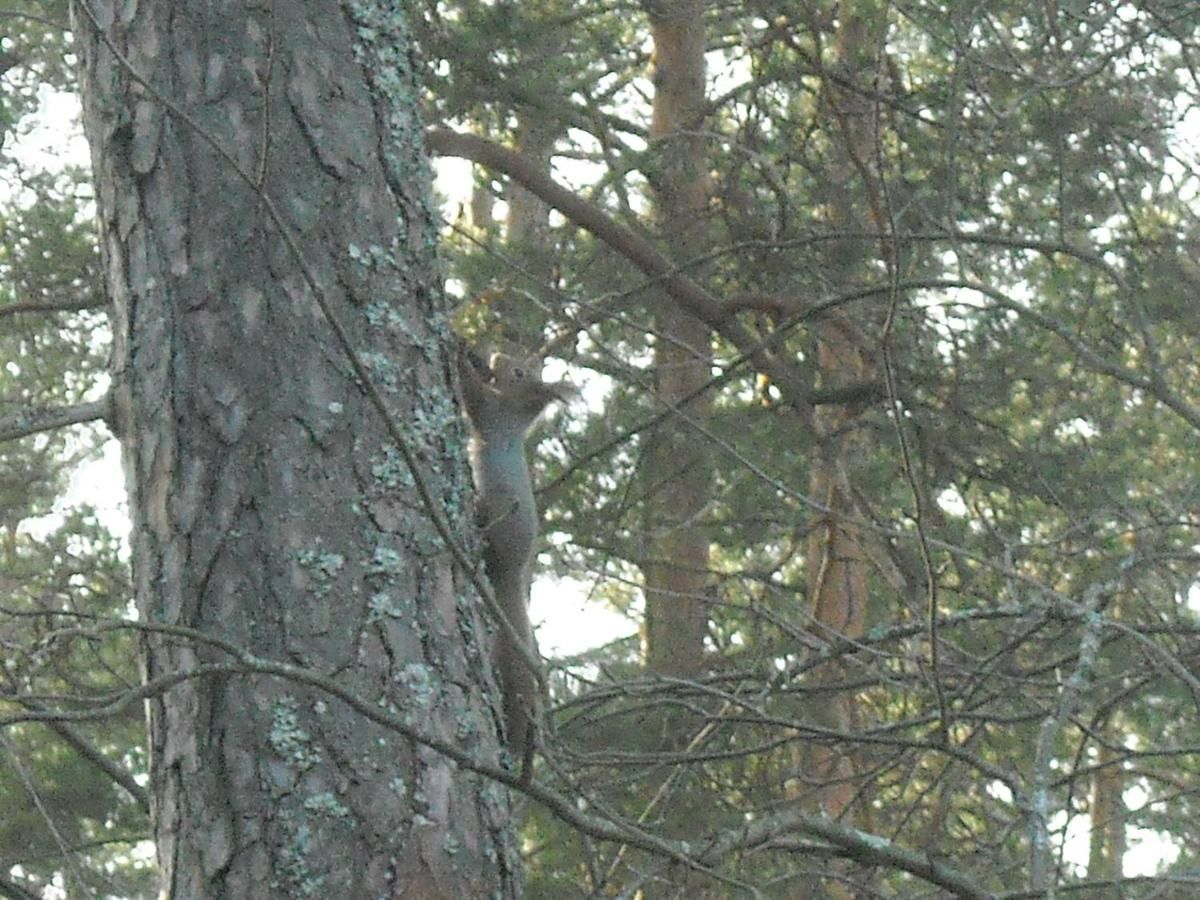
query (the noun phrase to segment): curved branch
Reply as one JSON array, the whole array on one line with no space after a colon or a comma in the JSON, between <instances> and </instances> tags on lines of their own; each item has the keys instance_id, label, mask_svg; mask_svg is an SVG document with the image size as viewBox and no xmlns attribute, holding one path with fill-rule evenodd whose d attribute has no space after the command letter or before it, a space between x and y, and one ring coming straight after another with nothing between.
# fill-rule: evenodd
<instances>
[{"instance_id":1,"label":"curved branch","mask_svg":"<svg viewBox=\"0 0 1200 900\"><path fill-rule=\"evenodd\" d=\"M4 872L0 872L0 895L11 900L41 900L42 895L29 890L19 883L7 877Z\"/></svg>"},{"instance_id":2,"label":"curved branch","mask_svg":"<svg viewBox=\"0 0 1200 900\"><path fill-rule=\"evenodd\" d=\"M195 679L241 673L277 677L295 684L304 684L340 701L369 720L452 760L459 766L526 794L567 824L599 840L626 843L724 881L728 878L712 871L691 852L686 843L660 837L631 823L607 819L579 807L575 800L535 781L526 781L519 772L511 772L495 762L480 758L458 742L426 732L402 713L393 712L347 688L336 679L314 669L268 659L249 652L232 642L187 626L105 619L87 627L62 630L91 636L116 631L133 631L171 636L211 647L227 656L228 662L198 663L191 668L163 674L114 695L91 708L58 711L23 702L24 710L0 714L0 728L24 722L78 722L99 720L122 714L135 703L160 694L174 686Z\"/></svg>"},{"instance_id":3,"label":"curved branch","mask_svg":"<svg viewBox=\"0 0 1200 900\"><path fill-rule=\"evenodd\" d=\"M464 158L505 174L570 220L625 257L647 276L659 282L667 293L685 310L706 323L772 379L791 403L804 413L811 412L812 400L810 389L796 368L770 351L782 333L763 341L731 317L729 308L723 301L683 273L648 240L610 217L602 210L561 185L522 155L475 135L435 128L426 131L426 146L432 153Z\"/></svg>"},{"instance_id":4,"label":"curved branch","mask_svg":"<svg viewBox=\"0 0 1200 900\"><path fill-rule=\"evenodd\" d=\"M1167 384L1161 372L1153 369L1147 374L1104 358L1065 323L1056 318L1017 301L1001 291L978 282L954 279L927 279L900 283L901 289L964 289L976 292L990 299L999 307L1010 311L1030 321L1042 329L1057 336L1076 354L1080 362L1096 373L1107 376L1129 387L1146 392L1174 412L1196 430L1200 432L1200 409L1186 401Z\"/></svg>"}]
</instances>

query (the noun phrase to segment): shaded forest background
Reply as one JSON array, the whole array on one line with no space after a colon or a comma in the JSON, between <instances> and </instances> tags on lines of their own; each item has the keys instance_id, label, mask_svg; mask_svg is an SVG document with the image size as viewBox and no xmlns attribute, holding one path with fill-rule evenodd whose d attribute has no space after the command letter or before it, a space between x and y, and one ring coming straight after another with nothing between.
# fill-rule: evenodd
<instances>
[{"instance_id":1,"label":"shaded forest background","mask_svg":"<svg viewBox=\"0 0 1200 900\"><path fill-rule=\"evenodd\" d=\"M537 784L611 822L692 850L702 865L588 835L532 799L523 812L528 896L827 896L1192 897L1200 877L1200 593L1197 589L1200 444L1200 13L1192 2L812 3L588 2L426 3L414 14L432 156L470 161L473 183L444 205L443 264L464 334L479 344L557 361L583 387L585 399L544 429L535 463L544 522L541 573L626 616L640 635L550 662L552 696ZM67 4L9 4L0 11L0 122L5 144L0 220L0 511L0 891L15 896L139 897L152 895L136 638L104 624L130 615L130 586L121 542L86 504L62 501L70 479L104 442L107 334L86 170L31 167L7 151L35 126L52 93L74 90ZM52 722L18 721L47 708L81 714Z\"/></svg>"}]
</instances>

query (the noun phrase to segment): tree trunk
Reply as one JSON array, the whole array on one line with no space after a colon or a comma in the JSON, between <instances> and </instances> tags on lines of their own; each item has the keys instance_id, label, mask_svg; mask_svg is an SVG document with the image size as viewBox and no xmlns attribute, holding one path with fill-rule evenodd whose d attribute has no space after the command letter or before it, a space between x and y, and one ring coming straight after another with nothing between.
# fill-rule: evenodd
<instances>
[{"instance_id":1,"label":"tree trunk","mask_svg":"<svg viewBox=\"0 0 1200 900\"><path fill-rule=\"evenodd\" d=\"M549 230L549 204L516 182L511 180L506 187L505 198L507 203L506 234L508 245L526 253L524 264L542 283L549 283L553 260L550 255L552 246ZM561 129L543 110L523 109L519 113L519 121L515 137L515 148L526 158L535 162L541 171L550 174L552 152Z\"/></svg>"},{"instance_id":2,"label":"tree trunk","mask_svg":"<svg viewBox=\"0 0 1200 900\"><path fill-rule=\"evenodd\" d=\"M852 480L856 463L870 454L869 435L856 421L859 410L831 405L819 407L813 419L818 442L810 478L810 496L827 510L810 533L807 550L810 599L815 633L826 641L861 638L868 623L868 557L857 519ZM878 226L879 211L852 186L862 184L869 199L875 195L870 162L875 158L870 95L841 87L830 79L822 87L832 124L827 213L834 227L849 232L862 231L864 214ZM832 387L876 378L864 327L849 313L829 315L815 326L816 362L821 385ZM836 42L836 66L848 85L869 84L881 15L871 0L860 0L841 9ZM831 816L842 817L855 795L854 765L843 749L814 747L815 772L828 783L819 795L822 809ZM818 713L819 723L837 731L850 731L856 718L856 699L851 693L834 694ZM851 242L830 262L836 279L852 284L865 260L857 242ZM837 666L818 671L817 678L837 680L844 674Z\"/></svg>"},{"instance_id":3,"label":"tree trunk","mask_svg":"<svg viewBox=\"0 0 1200 900\"><path fill-rule=\"evenodd\" d=\"M709 540L700 516L710 498L712 475L703 438L686 420L706 421L711 411L711 392L700 392L712 375L711 339L708 326L664 295L657 320L654 364L656 400L661 408L679 411L650 432L642 463L646 505L646 559L641 565L645 588L644 655L649 671L685 677L702 669L709 600ZM705 111L705 38L702 18L706 3L695 0L647 3L654 42L654 82L656 87L650 137L658 156L654 184L657 221L675 265L686 265L706 243L704 225L709 192L704 140L699 134Z\"/></svg>"},{"instance_id":4,"label":"tree trunk","mask_svg":"<svg viewBox=\"0 0 1200 900\"><path fill-rule=\"evenodd\" d=\"M833 643L862 637L868 625L868 560L853 493L855 466L871 452L869 433L856 421L861 412L851 407L820 406L812 418L817 442L810 478L810 496L826 510L809 535L807 550L809 591L814 634ZM881 213L874 202L872 105L868 93L844 88L831 78L822 87L831 116L831 157L827 176L828 214L832 227L850 232L863 230L865 216L878 227ZM876 378L866 334L866 322L856 321L859 310L828 315L814 327L815 358L820 385L832 387ZM835 65L847 85L869 84L877 38L872 23L883 24L873 0L860 0L840 8ZM811 749L812 776L818 781L817 801L821 809L832 818L850 817L857 790L855 763L846 746L814 745ZM858 721L857 697L850 692L831 693L813 713L818 724L835 732L854 732ZM829 261L834 279L852 285L866 260L858 244L850 242ZM824 879L822 896L846 900L853 894L839 878ZM847 675L843 666L826 666L814 672L814 680L836 682Z\"/></svg>"},{"instance_id":5,"label":"tree trunk","mask_svg":"<svg viewBox=\"0 0 1200 900\"><path fill-rule=\"evenodd\" d=\"M1093 775L1090 816L1091 824L1087 877L1091 880L1114 880L1123 877L1123 860L1126 849L1125 822L1125 808L1123 799L1124 777L1117 751L1107 745L1101 745L1096 760L1097 768ZM1121 892L1119 886L1099 892L1098 896L1117 898ZM1110 740L1120 737L1117 730L1108 725L1103 731Z\"/></svg>"},{"instance_id":6,"label":"tree trunk","mask_svg":"<svg viewBox=\"0 0 1200 900\"><path fill-rule=\"evenodd\" d=\"M506 275L519 290L503 292L491 302L504 338L525 353L542 346L549 305L547 291L553 287L556 276L555 240L550 224L550 205L514 179L510 179L503 190L506 204L505 237L508 253L520 262ZM514 111L516 122L513 135L513 148L547 176L551 175L553 150L564 129L550 107L519 104ZM538 24L526 33L520 49L520 65L537 72L567 51L566 29L550 9L540 14L530 9L527 14ZM543 302L529 302L531 294Z\"/></svg>"},{"instance_id":7,"label":"tree trunk","mask_svg":"<svg viewBox=\"0 0 1200 900\"><path fill-rule=\"evenodd\" d=\"M507 209L505 232L508 252L520 262L511 276L518 290L502 290L491 301L493 316L500 326L500 333L507 345L514 346L523 354L540 347L544 339L547 305L530 302L530 295L542 298L554 282L553 240L549 224L549 205L513 180L509 180L505 190ZM540 171L550 175L552 152L560 130L541 110L521 109L515 137L516 148L522 156L535 163Z\"/></svg>"},{"instance_id":8,"label":"tree trunk","mask_svg":"<svg viewBox=\"0 0 1200 900\"><path fill-rule=\"evenodd\" d=\"M406 27L394 4L306 2L279 7L256 4L87 4L76 8L85 126L94 157L103 258L114 306L113 391L130 495L133 563L139 619L149 628L184 627L244 649L257 658L311 668L422 733L495 762L498 747L479 602L459 572L380 416L369 404L317 300L327 301L390 407L452 532L474 552L462 430L451 390L452 371ZM336 699L289 680L239 672L232 656L190 636L156 632L144 638L146 676L153 681L210 668L157 690L148 702L155 829L163 897L186 898L283 896L384 897L517 896L519 889L507 801L492 785L417 742L371 722Z\"/></svg>"}]
</instances>

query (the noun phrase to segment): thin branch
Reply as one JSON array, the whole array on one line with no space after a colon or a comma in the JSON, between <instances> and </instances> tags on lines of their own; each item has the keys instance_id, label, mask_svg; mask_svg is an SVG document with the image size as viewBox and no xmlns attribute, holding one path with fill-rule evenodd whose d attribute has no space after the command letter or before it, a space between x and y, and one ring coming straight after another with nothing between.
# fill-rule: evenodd
<instances>
[{"instance_id":1,"label":"thin branch","mask_svg":"<svg viewBox=\"0 0 1200 900\"><path fill-rule=\"evenodd\" d=\"M90 709L58 711L36 708L0 715L0 728L23 722L75 722L100 720L125 713L131 706L192 679L246 673L272 676L314 688L340 701L364 717L446 757L463 768L527 794L568 825L600 840L627 844L670 859L722 881L729 880L690 854L686 844L658 837L627 822L603 819L580 810L573 798L562 795L535 781L525 782L520 772L512 772L494 763L476 758L462 743L429 734L412 725L404 715L392 713L343 686L338 680L312 669L259 657L224 639L190 627L112 619L87 628L65 629L59 635L74 634L89 636L127 630L174 637L215 648L230 657L227 663L201 663L188 670L168 673L149 680L114 697L111 701Z\"/></svg>"},{"instance_id":2,"label":"thin branch","mask_svg":"<svg viewBox=\"0 0 1200 900\"><path fill-rule=\"evenodd\" d=\"M107 308L107 300L103 299L88 298L70 301L50 302L27 302L11 303L0 305L0 318L21 314L65 312Z\"/></svg>"},{"instance_id":3,"label":"thin branch","mask_svg":"<svg viewBox=\"0 0 1200 900\"><path fill-rule=\"evenodd\" d=\"M1092 679L1106 619L1100 613L1101 601L1112 589L1106 584L1095 584L1086 589L1082 606L1083 626L1076 667L1061 688L1054 710L1043 720L1038 734L1031 777L1033 807L1028 822L1030 850L1030 887L1034 890L1046 890L1052 899L1054 879L1051 870L1051 852L1049 836L1051 764L1055 757L1056 744L1063 727L1082 707L1084 695Z\"/></svg>"},{"instance_id":4,"label":"thin branch","mask_svg":"<svg viewBox=\"0 0 1200 900\"><path fill-rule=\"evenodd\" d=\"M25 792L53 840L71 875L78 879L82 875L78 860L70 850L70 843L59 828L54 816L44 801L38 782L12 740L6 734L0 734L0 746L10 759L12 769L16 774Z\"/></svg>"},{"instance_id":5,"label":"thin branch","mask_svg":"<svg viewBox=\"0 0 1200 900\"><path fill-rule=\"evenodd\" d=\"M752 848L768 844L776 836L797 832L819 838L836 848L841 856L868 866L885 866L906 872L929 883L946 889L955 896L969 900L995 900L995 895L979 886L977 879L943 864L920 852L902 847L887 838L859 830L824 816L805 812L794 807L749 824L712 848L700 858L706 862L718 859L736 850Z\"/></svg>"},{"instance_id":6,"label":"thin branch","mask_svg":"<svg viewBox=\"0 0 1200 900\"><path fill-rule=\"evenodd\" d=\"M1108 360L1087 344L1064 322L1020 303L998 290L982 284L951 279L930 279L914 281L904 285L910 289L960 288L977 292L989 298L999 306L1028 319L1043 329L1055 335L1076 353L1082 363L1097 373L1106 375L1132 388L1143 391L1158 400L1182 418L1196 430L1200 432L1200 409L1190 404L1170 389L1158 371L1146 376L1136 370Z\"/></svg>"},{"instance_id":7,"label":"thin branch","mask_svg":"<svg viewBox=\"0 0 1200 900\"><path fill-rule=\"evenodd\" d=\"M146 814L150 814L150 802L148 794L142 786L137 783L129 772L109 759L90 741L84 737L72 726L65 722L50 720L45 725L86 759L99 769L108 777L126 791Z\"/></svg>"},{"instance_id":8,"label":"thin branch","mask_svg":"<svg viewBox=\"0 0 1200 900\"><path fill-rule=\"evenodd\" d=\"M110 410L110 399L107 395L100 400L64 407L47 408L28 410L0 419L0 442L11 441L34 434L53 430L72 425L106 419Z\"/></svg>"},{"instance_id":9,"label":"thin branch","mask_svg":"<svg viewBox=\"0 0 1200 900\"><path fill-rule=\"evenodd\" d=\"M1088 880L1063 884L1056 887L1056 892L1064 894L1082 893L1086 896L1096 896L1105 888L1131 887L1137 885L1156 886L1156 891L1139 896L1148 897L1174 897L1183 895L1165 892L1165 885L1188 885L1200 887L1200 874L1192 871L1178 874L1165 873L1149 876L1133 876L1117 878ZM1017 890L996 895L996 900L1045 900L1048 892L1041 890Z\"/></svg>"},{"instance_id":10,"label":"thin branch","mask_svg":"<svg viewBox=\"0 0 1200 900\"><path fill-rule=\"evenodd\" d=\"M1190 671L1184 663L1153 641L1144 633L1116 619L1106 619L1106 626L1127 635L1138 642L1186 685L1192 695L1194 704L1200 711L1200 679ZM1172 633L1177 633L1174 625L1171 625Z\"/></svg>"},{"instance_id":11,"label":"thin branch","mask_svg":"<svg viewBox=\"0 0 1200 900\"><path fill-rule=\"evenodd\" d=\"M922 290L965 290L977 293L993 301L995 305L1025 318L1062 340L1089 369L1152 396L1183 419L1196 430L1200 432L1200 408L1191 405L1169 387L1159 372L1144 374L1136 369L1108 360L1086 343L1065 322L1020 303L997 288L972 280L949 278L900 280L896 288L902 292ZM887 293L888 287L869 287L861 292L863 296Z\"/></svg>"},{"instance_id":12,"label":"thin branch","mask_svg":"<svg viewBox=\"0 0 1200 900\"><path fill-rule=\"evenodd\" d=\"M6 870L0 870L0 894L10 900L42 900L42 894L34 892L26 888L19 883L9 878Z\"/></svg>"},{"instance_id":13,"label":"thin branch","mask_svg":"<svg viewBox=\"0 0 1200 900\"><path fill-rule=\"evenodd\" d=\"M950 712L943 684L940 655L938 582L933 561L928 532L930 514L926 492L917 473L913 450L907 433L905 410L900 397L893 347L901 293L901 242L898 235L891 189L887 178L882 129L883 125L881 104L878 98L873 105L872 124L872 146L882 207L876 215L886 223L886 233L881 240L888 281L887 311L880 339L880 346L890 411L905 478L913 503L913 520L925 584L926 616L930 676L937 704L940 735L944 745L951 745ZM863 177L869 181L872 173L864 166ZM882 46L876 52L882 54Z\"/></svg>"},{"instance_id":14,"label":"thin branch","mask_svg":"<svg viewBox=\"0 0 1200 900\"><path fill-rule=\"evenodd\" d=\"M204 663L189 670L165 674L120 694L110 702L87 710L56 711L33 709L0 716L0 727L26 721L92 721L123 713L132 705L190 679L238 673L262 674L309 686L339 700L369 720L445 756L464 768L523 792L568 825L599 840L628 845L667 858L722 881L730 880L711 868L732 852L764 844L776 835L800 832L816 836L837 848L842 856L870 865L885 865L897 868L969 900L993 900L993 895L979 888L966 875L882 837L845 826L828 818L792 809L753 822L709 842L707 851L695 854L690 843L659 837L627 821L599 817L580 809L574 799L561 794L536 781L524 782L521 774L477 758L459 742L425 733L410 723L410 717L394 713L344 687L340 681L312 669L257 656L224 639L189 627L111 619L86 628L64 629L60 634L95 635L111 631L132 630L179 638L215 648L229 657L228 663Z\"/></svg>"},{"instance_id":15,"label":"thin branch","mask_svg":"<svg viewBox=\"0 0 1200 900\"><path fill-rule=\"evenodd\" d=\"M65 32L70 31L69 24L46 17L21 11L0 10L0 18L12 18L29 20Z\"/></svg>"}]
</instances>

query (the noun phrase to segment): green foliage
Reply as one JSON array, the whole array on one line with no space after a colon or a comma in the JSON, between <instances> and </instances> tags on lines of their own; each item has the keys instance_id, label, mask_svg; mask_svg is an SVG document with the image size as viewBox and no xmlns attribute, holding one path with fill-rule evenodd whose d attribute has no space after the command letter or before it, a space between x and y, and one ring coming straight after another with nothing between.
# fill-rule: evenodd
<instances>
[{"instance_id":1,"label":"green foliage","mask_svg":"<svg viewBox=\"0 0 1200 900\"><path fill-rule=\"evenodd\" d=\"M1038 736L1051 735L1050 831L1056 848L1090 807L1090 769L1100 741L1116 742L1129 789L1151 799L1125 820L1172 837L1183 851L1176 871L1195 869L1192 809L1200 744L1190 696L1173 664L1194 656L1200 635L1194 600L1200 377L1195 366L1198 211L1194 60L1200 12L1174 4L1049 4L1014 1L980 7L939 1L890 8L884 45L847 45L837 4L710 6L707 19L710 114L696 129L709 136L710 201L704 257L679 262L820 392L846 386L823 382L812 337L829 312L852 323L878 384L851 404L855 452L840 461L866 535L871 634L858 651L829 650L808 618L809 534L821 524L820 498L806 496L818 442L779 386L759 379L733 348L717 340L714 414L687 433L710 448L714 476L701 523L710 539L711 621L703 687L656 684L626 655L573 659L559 688L557 753L614 814L700 841L740 815L752 822L791 802L812 805L819 779L806 770L814 743L854 758L861 775L852 815L870 831L946 855L994 891L1025 884ZM476 329L542 344L606 386L602 401L572 411L537 465L554 572L588 582L593 597L636 612L645 503L638 478L647 427L663 412L651 403L654 287L621 253L553 215L539 248L511 239L500 221L459 222L447 236L450 277L468 299L505 291L507 306L486 303ZM555 136L552 173L616 219L655 239L647 184L655 181L655 147L646 148L648 21L625 5L576 4L564 19L555 5L446 4L426 24L431 109L441 122L521 146L521 125L533 119ZM667 876L649 856L590 844L535 810L529 821L531 895L553 897L581 878L599 896ZM830 736L815 728L824 699L814 674L824 653L838 656L862 718L853 735ZM1090 589L1102 591L1106 629L1074 715L1053 716L1079 659L1084 620L1074 611ZM784 857L751 854L721 871L769 887L763 896L796 896L795 867ZM927 610L930 597L911 481L919 492L942 643L938 671L930 671ZM917 890L909 874L856 873L863 891ZM939 752L939 703L945 703L957 755ZM500 175L477 169L494 201L512 190ZM885 339L895 380L892 399L882 383ZM564 47L544 65L523 48ZM1085 878L1084 866L1063 864L1062 881ZM1159 751L1184 779L1168 778ZM910 455L901 454L896 408Z\"/></svg>"},{"instance_id":2,"label":"green foliage","mask_svg":"<svg viewBox=\"0 0 1200 900\"><path fill-rule=\"evenodd\" d=\"M6 728L0 736L0 798L0 858L10 866L18 864L30 885L66 880L73 895L126 897L149 896L145 845L148 834L147 812L92 759L81 751L81 744L132 776L145 772L143 716L135 704L119 716L65 724L67 735L46 724L31 722ZM61 521L44 536L34 536L44 526L27 519L3 535L3 568L6 574L6 595L0 611L0 643L6 648L0 682L0 716L61 706L61 698L70 697L81 708L124 693L139 682L132 634L95 631L94 622L125 616L130 595L126 563L117 542L85 507L51 517Z\"/></svg>"},{"instance_id":3,"label":"green foliage","mask_svg":"<svg viewBox=\"0 0 1200 900\"><path fill-rule=\"evenodd\" d=\"M893 865L848 865L849 853L792 828L744 846L730 837L796 809L816 810L832 779L821 753L849 761L854 791L848 815L858 828L949 864L993 892L1026 886L1040 802L1062 885L1088 877L1069 832L1087 821L1100 746L1115 750L1129 804L1124 823L1153 831L1179 848L1174 872L1195 876L1199 744L1192 673L1200 644L1196 599L1200 372L1195 363L1200 234L1194 104L1200 10L1171 3L921 3L709 4L704 17L711 109L694 130L708 140L708 204L697 258L674 261L795 372L798 387L773 383L726 340L714 338L713 413L690 423L653 403L660 288L623 254L560 216L529 208L510 179L479 166L444 241L450 287L463 298L459 329L473 341L558 356L593 390L549 429L536 465L550 568L632 618L640 616L647 504L643 457L652 428L665 419L705 446L714 476L698 523L709 540L710 621L704 663L693 680L647 675L631 638L558 662L547 764L536 776L582 809L716 855L706 866L765 897L799 897L827 875L848 879L863 896L918 895L930 886ZM660 149L647 141L652 38L645 3L431 2L419 23L427 121L479 133L519 150L612 218L665 247L651 211ZM129 591L117 547L92 516L61 507L71 464L89 456L95 437L49 432L9 444L0 458L0 537L5 555L3 714L42 697L102 697L136 681L129 641L80 628L95 616L123 616ZM87 306L100 292L80 174L5 169L12 202L0 212L0 302L75 306L77 311L0 318L0 414L77 402L102 390L103 323ZM145 872L129 849L147 826L133 801L44 725L25 722L0 732L0 858L38 886L58 877L85 895L140 896ZM586 836L533 803L526 821L530 897L741 890L688 873L657 855ZM832 454L863 545L868 633L851 643L813 624L808 593L820 567L809 542L826 524L825 498L810 496L812 471ZM43 20L9 16L3 51L21 60L3 76L0 123L8 142L27 128L42 85L65 87L70 39ZM849 322L868 384L843 383L819 364L815 337L829 321ZM78 726L110 761L141 774L140 725L132 717ZM813 424L810 402L845 413L844 441L822 443ZM831 697L854 697L854 721L830 724ZM846 23L888 15L880 44ZM11 9L59 19L66 4L19 4ZM1094 659L1083 653L1089 626L1103 624ZM930 652L930 604L937 612L938 659Z\"/></svg>"},{"instance_id":4,"label":"green foliage","mask_svg":"<svg viewBox=\"0 0 1200 900\"><path fill-rule=\"evenodd\" d=\"M67 17L68 3L64 0L51 0L47 2L28 2L17 0L0 11L3 23L0 41L0 92L0 143L8 144L14 131L19 132L33 123L27 118L39 106L39 91L46 89L61 89L69 87L72 80L69 33L64 30Z\"/></svg>"},{"instance_id":5,"label":"green foliage","mask_svg":"<svg viewBox=\"0 0 1200 900\"><path fill-rule=\"evenodd\" d=\"M113 697L137 684L136 652L131 635L94 631L96 621L125 617L130 597L128 566L119 543L91 510L65 498L72 479L94 458L103 438L95 427L36 433L0 446L0 566L4 593L0 601L0 718L19 717L62 706L68 697L83 710L91 699ZM55 884L73 896L130 898L150 895L146 811L98 764L101 760L136 777L146 771L142 715L135 705L120 716L54 725L31 720L0 729L0 873L34 892ZM0 418L9 423L37 413L97 398L106 389L107 328L86 173L70 168L46 170L18 163L29 155L17 151L0 169L5 199L0 206L0 360ZM67 20L66 3L17 4L5 8L3 50L15 64L1 77L0 120L8 150L41 123L47 96L70 88L70 36L53 23ZM70 123L53 126L69 136Z\"/></svg>"}]
</instances>

